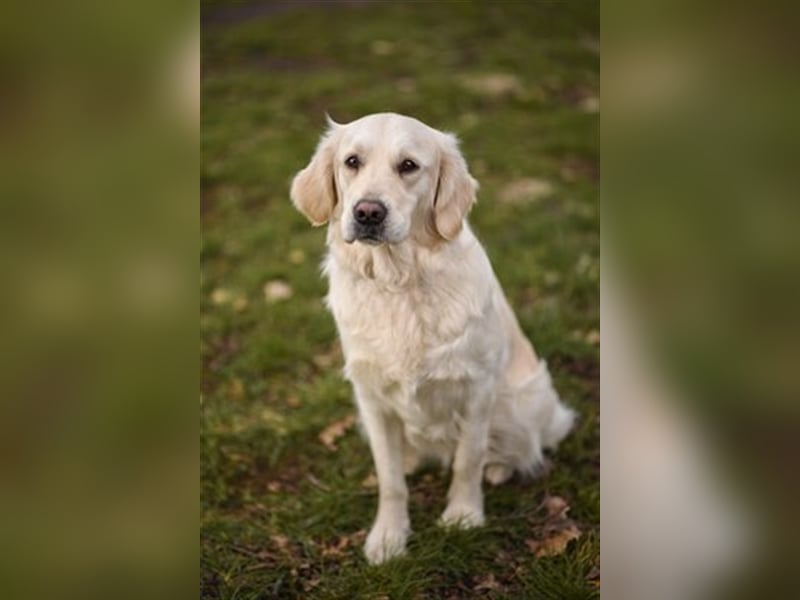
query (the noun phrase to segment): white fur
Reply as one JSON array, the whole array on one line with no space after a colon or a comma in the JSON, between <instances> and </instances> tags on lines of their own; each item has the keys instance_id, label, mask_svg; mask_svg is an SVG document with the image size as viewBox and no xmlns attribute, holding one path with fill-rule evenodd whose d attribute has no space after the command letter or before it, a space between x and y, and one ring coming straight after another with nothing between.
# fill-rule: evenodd
<instances>
[{"instance_id":1,"label":"white fur","mask_svg":"<svg viewBox=\"0 0 800 600\"><path fill-rule=\"evenodd\" d=\"M554 448L570 429L575 414L559 402L544 361L538 359L521 330L495 276L485 252L467 224L466 215L474 201L477 184L469 174L454 137L435 130L409 117L385 113L365 117L346 125L332 124L308 167L296 175L292 188L293 203L316 225L329 223L327 240L329 251L323 267L331 286L326 300L336 320L345 357L345 375L352 383L358 408L372 451L379 482L379 506L376 520L365 544L367 560L376 564L402 553L410 530L404 474L428 456L452 465L453 475L442 523L469 527L483 524L482 476L494 484L502 483L516 471L533 474L543 461L542 448ZM354 239L353 206L362 198L381 200L388 208L383 243L371 245ZM416 172L401 174L396 167L405 158L412 158L420 167ZM343 161L356 152L364 164L358 170L348 169Z\"/></svg>"}]
</instances>

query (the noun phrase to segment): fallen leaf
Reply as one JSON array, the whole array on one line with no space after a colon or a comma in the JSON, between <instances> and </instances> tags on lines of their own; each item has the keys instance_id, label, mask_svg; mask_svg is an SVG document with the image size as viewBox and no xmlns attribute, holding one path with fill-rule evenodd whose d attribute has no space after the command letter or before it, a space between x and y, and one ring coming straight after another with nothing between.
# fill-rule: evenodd
<instances>
[{"instance_id":1,"label":"fallen leaf","mask_svg":"<svg viewBox=\"0 0 800 600\"><path fill-rule=\"evenodd\" d=\"M229 303L233 297L231 291L227 289L223 288L216 288L211 292L210 299L213 304L218 306Z\"/></svg>"},{"instance_id":2,"label":"fallen leaf","mask_svg":"<svg viewBox=\"0 0 800 600\"><path fill-rule=\"evenodd\" d=\"M585 340L587 344L592 345L600 345L600 332L597 330L590 330L586 335Z\"/></svg>"},{"instance_id":3,"label":"fallen leaf","mask_svg":"<svg viewBox=\"0 0 800 600\"><path fill-rule=\"evenodd\" d=\"M547 496L545 498L540 506L545 509L547 515L547 519L550 520L555 518L560 519L566 518L566 514L570 508L567 502L562 498L558 496Z\"/></svg>"},{"instance_id":4,"label":"fallen leaf","mask_svg":"<svg viewBox=\"0 0 800 600\"><path fill-rule=\"evenodd\" d=\"M330 487L321 482L317 477L310 473L307 475L307 479L316 487L324 491L330 491Z\"/></svg>"},{"instance_id":5,"label":"fallen leaf","mask_svg":"<svg viewBox=\"0 0 800 600\"><path fill-rule=\"evenodd\" d=\"M600 100L595 96L591 96L584 98L580 101L579 106L582 111L586 113L593 114L600 112Z\"/></svg>"},{"instance_id":6,"label":"fallen leaf","mask_svg":"<svg viewBox=\"0 0 800 600\"><path fill-rule=\"evenodd\" d=\"M545 539L541 540L530 539L526 541L526 546L534 553L537 558L559 555L564 552L569 542L580 537L582 532L571 522L566 527L555 532Z\"/></svg>"},{"instance_id":7,"label":"fallen leaf","mask_svg":"<svg viewBox=\"0 0 800 600\"><path fill-rule=\"evenodd\" d=\"M484 95L493 97L497 97L514 94L518 94L523 91L523 87L518 77L512 74L504 73L489 73L485 74L469 76L462 78L461 83L467 89L473 92Z\"/></svg>"},{"instance_id":8,"label":"fallen leaf","mask_svg":"<svg viewBox=\"0 0 800 600\"><path fill-rule=\"evenodd\" d=\"M378 481L375 473L370 473L361 483L361 487L368 489L376 488L378 485Z\"/></svg>"},{"instance_id":9,"label":"fallen leaf","mask_svg":"<svg viewBox=\"0 0 800 600\"><path fill-rule=\"evenodd\" d=\"M478 581L480 582L473 588L476 590L495 590L501 588L500 583L496 581L494 574L490 573L482 579Z\"/></svg>"},{"instance_id":10,"label":"fallen leaf","mask_svg":"<svg viewBox=\"0 0 800 600\"><path fill-rule=\"evenodd\" d=\"M297 408L301 405L301 401L297 395L290 395L286 400L286 404L291 408Z\"/></svg>"},{"instance_id":11,"label":"fallen leaf","mask_svg":"<svg viewBox=\"0 0 800 600\"><path fill-rule=\"evenodd\" d=\"M336 441L343 437L349 428L353 426L356 420L355 414L349 414L344 418L329 425L319 434L318 438L329 450L333 451L337 450Z\"/></svg>"},{"instance_id":12,"label":"fallen leaf","mask_svg":"<svg viewBox=\"0 0 800 600\"><path fill-rule=\"evenodd\" d=\"M305 252L301 249L294 249L289 252L288 259L291 264L297 265L301 264L306 261L306 256Z\"/></svg>"},{"instance_id":13,"label":"fallen leaf","mask_svg":"<svg viewBox=\"0 0 800 600\"><path fill-rule=\"evenodd\" d=\"M334 344L327 352L321 353L313 356L312 361L319 369L328 369L335 365L341 356L341 351L338 344Z\"/></svg>"},{"instance_id":14,"label":"fallen leaf","mask_svg":"<svg viewBox=\"0 0 800 600\"><path fill-rule=\"evenodd\" d=\"M293 290L289 284L281 280L274 280L266 283L264 286L263 290L265 298L268 303L273 303L290 298L293 294Z\"/></svg>"},{"instance_id":15,"label":"fallen leaf","mask_svg":"<svg viewBox=\"0 0 800 600\"><path fill-rule=\"evenodd\" d=\"M551 195L554 190L552 184L545 180L533 178L524 178L512 182L504 187L499 196L500 201L509 204L523 204L537 201Z\"/></svg>"},{"instance_id":16,"label":"fallen leaf","mask_svg":"<svg viewBox=\"0 0 800 600\"><path fill-rule=\"evenodd\" d=\"M342 536L334 543L330 545L323 547L321 552L323 556L341 556L350 545L351 541L349 537L345 536Z\"/></svg>"},{"instance_id":17,"label":"fallen leaf","mask_svg":"<svg viewBox=\"0 0 800 600\"><path fill-rule=\"evenodd\" d=\"M565 551L570 541L577 539L581 536L581 532L576 522L568 518L567 514L570 508L566 500L559 496L548 496L544 498L538 509L545 512L544 518L533 527L534 536L525 542L530 551L534 553L537 558L559 555Z\"/></svg>"},{"instance_id":18,"label":"fallen leaf","mask_svg":"<svg viewBox=\"0 0 800 600\"><path fill-rule=\"evenodd\" d=\"M278 534L270 536L271 541L276 545L279 550L284 551L288 550L289 541L287 537L282 535L276 535Z\"/></svg>"},{"instance_id":19,"label":"fallen leaf","mask_svg":"<svg viewBox=\"0 0 800 600\"><path fill-rule=\"evenodd\" d=\"M597 588L601 587L600 586L600 580L601 576L600 567L595 564L586 576L586 580L592 585Z\"/></svg>"}]
</instances>

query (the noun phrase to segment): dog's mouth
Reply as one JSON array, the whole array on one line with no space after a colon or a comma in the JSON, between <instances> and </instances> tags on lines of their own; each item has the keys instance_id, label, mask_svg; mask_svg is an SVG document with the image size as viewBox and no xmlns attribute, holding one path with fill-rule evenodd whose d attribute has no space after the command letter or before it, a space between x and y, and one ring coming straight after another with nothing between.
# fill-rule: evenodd
<instances>
[{"instance_id":1,"label":"dog's mouth","mask_svg":"<svg viewBox=\"0 0 800 600\"><path fill-rule=\"evenodd\" d=\"M352 235L351 239L344 241L352 242L356 241L371 245L379 245L386 242L383 226L362 226L356 228Z\"/></svg>"},{"instance_id":2,"label":"dog's mouth","mask_svg":"<svg viewBox=\"0 0 800 600\"><path fill-rule=\"evenodd\" d=\"M373 234L364 234L356 236L356 241L362 242L369 245L377 245L381 244L385 241L382 236L380 236Z\"/></svg>"}]
</instances>

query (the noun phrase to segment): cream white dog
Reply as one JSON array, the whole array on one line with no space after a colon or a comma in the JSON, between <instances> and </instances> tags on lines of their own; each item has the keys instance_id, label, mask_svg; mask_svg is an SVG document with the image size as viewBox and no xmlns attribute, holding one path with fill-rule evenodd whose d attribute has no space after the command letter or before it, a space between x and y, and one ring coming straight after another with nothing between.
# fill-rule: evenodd
<instances>
[{"instance_id":1,"label":"cream white dog","mask_svg":"<svg viewBox=\"0 0 800 600\"><path fill-rule=\"evenodd\" d=\"M499 485L516 471L533 474L543 461L542 449L555 447L571 428L575 414L559 402L544 361L539 359L522 332L494 274L486 254L464 218L476 200L477 183L469 173L455 136L436 130L412 118L392 113L373 114L344 125L331 122L308 166L296 175L290 191L295 206L316 226L327 224L328 253L323 267L331 286L326 300L338 327L345 359L345 375L352 383L359 412L370 444L379 483L379 504L376 518L365 544L366 559L375 565L404 552L410 530L405 477L421 460L432 456L452 465L452 480L441 524L472 527L484 524L482 478Z\"/></svg>"}]
</instances>

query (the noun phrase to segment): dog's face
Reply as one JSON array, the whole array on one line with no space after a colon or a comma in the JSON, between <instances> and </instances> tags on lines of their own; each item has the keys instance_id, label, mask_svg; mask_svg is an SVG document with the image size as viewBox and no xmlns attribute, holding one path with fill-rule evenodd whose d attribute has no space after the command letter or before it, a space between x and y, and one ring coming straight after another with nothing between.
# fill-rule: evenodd
<instances>
[{"instance_id":1,"label":"dog's face","mask_svg":"<svg viewBox=\"0 0 800 600\"><path fill-rule=\"evenodd\" d=\"M437 131L412 118L389 113L366 116L347 125L331 123L309 165L297 174L292 185L291 195L294 203L316 226L331 222L345 243L396 244L411 238L419 240L452 240L460 233L463 219L474 202L477 184L468 172L454 136Z\"/></svg>"}]
</instances>

